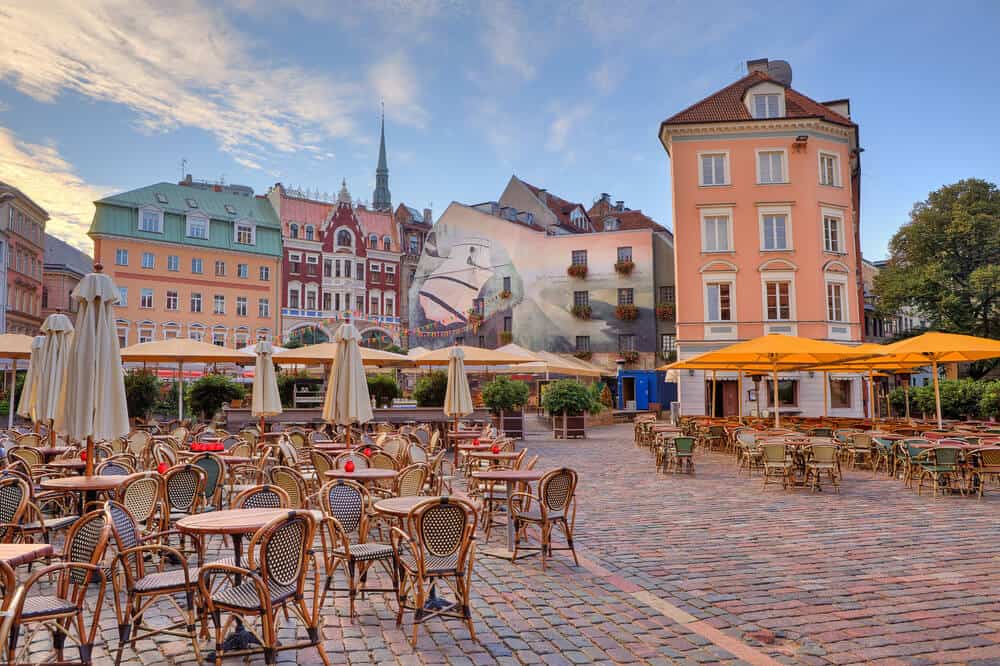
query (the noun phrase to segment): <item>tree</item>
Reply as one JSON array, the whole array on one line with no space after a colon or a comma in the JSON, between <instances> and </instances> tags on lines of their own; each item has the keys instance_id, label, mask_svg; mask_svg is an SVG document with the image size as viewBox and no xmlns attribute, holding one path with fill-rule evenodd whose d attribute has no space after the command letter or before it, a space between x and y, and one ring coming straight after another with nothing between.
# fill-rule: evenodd
<instances>
[{"instance_id":1,"label":"tree","mask_svg":"<svg viewBox=\"0 0 1000 666\"><path fill-rule=\"evenodd\" d=\"M598 412L602 407L593 390L574 380L567 380L555 381L547 387L543 399L543 408L552 415L566 413L570 415L581 415L587 412Z\"/></svg>"},{"instance_id":2,"label":"tree","mask_svg":"<svg viewBox=\"0 0 1000 666\"><path fill-rule=\"evenodd\" d=\"M401 396L401 391L396 381L392 375L388 374L376 374L367 376L367 382L369 395L376 400L376 405L380 407L386 407L390 406L393 400Z\"/></svg>"},{"instance_id":3,"label":"tree","mask_svg":"<svg viewBox=\"0 0 1000 666\"><path fill-rule=\"evenodd\" d=\"M245 393L243 387L225 375L217 374L206 374L192 383L188 396L191 412L202 415L205 420L211 419L225 403L243 398Z\"/></svg>"},{"instance_id":4,"label":"tree","mask_svg":"<svg viewBox=\"0 0 1000 666\"><path fill-rule=\"evenodd\" d=\"M439 407L443 406L447 387L447 374L443 371L435 371L419 378L413 390L413 395L418 407Z\"/></svg>"},{"instance_id":5,"label":"tree","mask_svg":"<svg viewBox=\"0 0 1000 666\"><path fill-rule=\"evenodd\" d=\"M131 418L146 418L159 401L161 388L160 381L156 375L146 370L140 370L125 375L124 381L128 413Z\"/></svg>"},{"instance_id":6,"label":"tree","mask_svg":"<svg viewBox=\"0 0 1000 666\"><path fill-rule=\"evenodd\" d=\"M896 313L904 306L912 306L929 319L934 329L990 337L1000 337L1000 191L995 184L979 179L967 179L938 189L913 207L909 221L898 230L890 242L890 256L887 266L876 276L874 285L879 309L882 313Z\"/></svg>"},{"instance_id":7,"label":"tree","mask_svg":"<svg viewBox=\"0 0 1000 666\"><path fill-rule=\"evenodd\" d=\"M484 403L495 415L504 412L519 412L526 403L528 399L530 391L528 386L525 382L513 380L505 376L498 376L483 388L482 397Z\"/></svg>"}]
</instances>

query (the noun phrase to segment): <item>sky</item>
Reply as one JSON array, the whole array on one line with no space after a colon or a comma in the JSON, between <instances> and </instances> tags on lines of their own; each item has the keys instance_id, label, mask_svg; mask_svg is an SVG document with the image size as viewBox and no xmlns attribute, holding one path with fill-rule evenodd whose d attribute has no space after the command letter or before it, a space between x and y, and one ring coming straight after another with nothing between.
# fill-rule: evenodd
<instances>
[{"instance_id":1,"label":"sky","mask_svg":"<svg viewBox=\"0 0 1000 666\"><path fill-rule=\"evenodd\" d=\"M451 202L476 203L497 198L511 175L588 206L603 191L671 227L669 158L656 137L661 120L743 76L747 59L766 57L791 62L794 88L817 100L850 97L862 144L862 246L865 257L886 257L888 241L915 204L939 186L972 176L1000 182L1000 135L995 120L1000 103L999 3L846 2L820 3L610 0L552 1L377 0L325 3L320 0L86 0L6 0L0 11L0 179L21 188L50 212L49 232L85 249L94 200L111 193L182 178L182 160L196 179L246 184L263 194L274 182L335 194L343 177L355 199L371 200L377 156L380 104L384 102L392 203L433 208L435 219Z\"/></svg>"}]
</instances>

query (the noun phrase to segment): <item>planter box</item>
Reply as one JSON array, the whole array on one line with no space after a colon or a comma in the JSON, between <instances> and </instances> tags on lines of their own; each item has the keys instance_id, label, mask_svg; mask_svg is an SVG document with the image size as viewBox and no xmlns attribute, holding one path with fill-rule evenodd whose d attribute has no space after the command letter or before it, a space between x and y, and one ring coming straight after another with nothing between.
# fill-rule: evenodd
<instances>
[{"instance_id":1,"label":"planter box","mask_svg":"<svg viewBox=\"0 0 1000 666\"><path fill-rule=\"evenodd\" d=\"M523 412L503 412L502 415L491 415L492 423L509 437L513 439L519 440L524 438L524 423Z\"/></svg>"},{"instance_id":2,"label":"planter box","mask_svg":"<svg viewBox=\"0 0 1000 666\"><path fill-rule=\"evenodd\" d=\"M585 423L586 419L585 415L571 416L563 414L552 416L553 428L553 437L558 439L581 438L585 438Z\"/></svg>"}]
</instances>

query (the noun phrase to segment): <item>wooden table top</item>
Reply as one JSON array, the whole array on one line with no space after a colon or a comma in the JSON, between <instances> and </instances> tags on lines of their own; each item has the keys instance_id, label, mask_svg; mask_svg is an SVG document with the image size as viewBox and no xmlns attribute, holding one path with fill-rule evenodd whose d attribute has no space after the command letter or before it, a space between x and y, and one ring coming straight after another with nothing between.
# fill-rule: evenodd
<instances>
[{"instance_id":1,"label":"wooden table top","mask_svg":"<svg viewBox=\"0 0 1000 666\"><path fill-rule=\"evenodd\" d=\"M54 550L50 544L38 543L6 543L0 545L0 560L11 566L18 566L52 554Z\"/></svg>"},{"instance_id":2,"label":"wooden table top","mask_svg":"<svg viewBox=\"0 0 1000 666\"><path fill-rule=\"evenodd\" d=\"M516 451L501 451L497 453L493 453L488 449L483 450L477 450L466 453L471 457L483 459L491 459L506 460L515 459L521 455L521 453ZM484 447L478 447L481 449Z\"/></svg>"},{"instance_id":3,"label":"wooden table top","mask_svg":"<svg viewBox=\"0 0 1000 666\"><path fill-rule=\"evenodd\" d=\"M43 489L54 490L97 491L111 490L119 487L127 477L126 475L109 475L105 476L73 476L51 479L44 479L39 483Z\"/></svg>"},{"instance_id":4,"label":"wooden table top","mask_svg":"<svg viewBox=\"0 0 1000 666\"><path fill-rule=\"evenodd\" d=\"M374 503L373 508L378 512L387 515L397 517L404 517L415 507L424 502L429 501L441 500L439 496L407 496L403 497L388 498L380 500ZM463 493L454 493L451 497L472 503L471 498Z\"/></svg>"},{"instance_id":5,"label":"wooden table top","mask_svg":"<svg viewBox=\"0 0 1000 666\"><path fill-rule=\"evenodd\" d=\"M176 522L176 526L180 531L197 534L243 534L256 531L274 519L288 514L290 509L230 509L209 512L186 516ZM323 512L311 510L312 517L318 521L323 519Z\"/></svg>"},{"instance_id":6,"label":"wooden table top","mask_svg":"<svg viewBox=\"0 0 1000 666\"><path fill-rule=\"evenodd\" d=\"M398 471L394 470L377 468L367 468L363 469L356 469L352 472L340 469L326 471L324 475L328 478L352 479L364 481L393 479L398 475Z\"/></svg>"},{"instance_id":7,"label":"wooden table top","mask_svg":"<svg viewBox=\"0 0 1000 666\"><path fill-rule=\"evenodd\" d=\"M70 447L58 447L40 447L35 449L40 453L46 456L53 456L65 454L66 452L70 450Z\"/></svg>"},{"instance_id":8,"label":"wooden table top","mask_svg":"<svg viewBox=\"0 0 1000 666\"><path fill-rule=\"evenodd\" d=\"M350 449L346 442L332 442L323 442L313 443L312 448L321 451L345 451Z\"/></svg>"},{"instance_id":9,"label":"wooden table top","mask_svg":"<svg viewBox=\"0 0 1000 666\"><path fill-rule=\"evenodd\" d=\"M489 481L502 481L525 482L537 481L543 477L549 470L515 470L499 469L497 470L488 470L473 472L472 477L480 480Z\"/></svg>"},{"instance_id":10,"label":"wooden table top","mask_svg":"<svg viewBox=\"0 0 1000 666\"><path fill-rule=\"evenodd\" d=\"M286 433L282 432L265 432L260 435L260 438L265 439L279 439L285 436Z\"/></svg>"},{"instance_id":11,"label":"wooden table top","mask_svg":"<svg viewBox=\"0 0 1000 666\"><path fill-rule=\"evenodd\" d=\"M57 468L78 470L86 468L86 462L81 460L62 460L60 461L54 461L46 464L47 466Z\"/></svg>"},{"instance_id":12,"label":"wooden table top","mask_svg":"<svg viewBox=\"0 0 1000 666\"><path fill-rule=\"evenodd\" d=\"M448 437L454 439L485 439L481 433L477 431L464 431L460 432L448 431Z\"/></svg>"}]
</instances>

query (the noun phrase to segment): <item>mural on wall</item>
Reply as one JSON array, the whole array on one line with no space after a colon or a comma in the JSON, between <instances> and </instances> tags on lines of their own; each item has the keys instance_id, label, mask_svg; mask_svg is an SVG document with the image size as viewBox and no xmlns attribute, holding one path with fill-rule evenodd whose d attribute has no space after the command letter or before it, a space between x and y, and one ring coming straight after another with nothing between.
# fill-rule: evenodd
<instances>
[{"instance_id":1,"label":"mural on wall","mask_svg":"<svg viewBox=\"0 0 1000 666\"><path fill-rule=\"evenodd\" d=\"M636 266L652 265L650 233L552 235L458 204L452 204L428 235L409 294L410 346L440 347L452 344L460 335L466 344L477 345L480 337L490 347L502 344L505 325L510 327L513 342L531 349L573 353L577 347L577 336L589 336L591 352L618 352L619 334L634 334L635 350L652 351L656 342L651 273L639 271L627 278L614 273L618 243L630 244ZM630 288L640 315L635 321L620 321L615 315L619 288ZM586 280L569 277L566 272L573 250L587 250L590 270ZM575 291L588 292L591 319L581 319L572 313Z\"/></svg>"}]
</instances>

